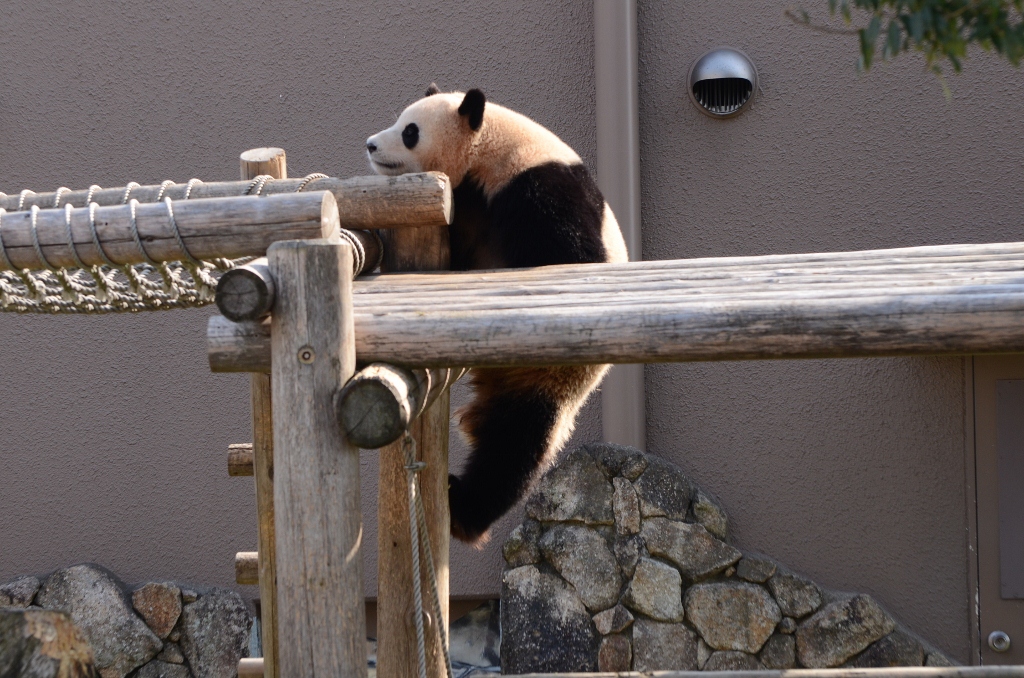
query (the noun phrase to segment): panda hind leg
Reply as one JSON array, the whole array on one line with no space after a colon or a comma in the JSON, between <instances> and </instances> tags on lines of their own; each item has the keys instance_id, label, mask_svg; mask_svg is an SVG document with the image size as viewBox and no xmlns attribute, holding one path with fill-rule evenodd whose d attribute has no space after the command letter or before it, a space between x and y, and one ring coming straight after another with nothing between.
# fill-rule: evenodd
<instances>
[{"instance_id":1,"label":"panda hind leg","mask_svg":"<svg viewBox=\"0 0 1024 678\"><path fill-rule=\"evenodd\" d=\"M561 448L571 432L577 411L604 374L604 366L532 368L493 368L472 370L471 380L475 393L474 401L460 412L460 427L473 448L460 476L449 476L449 495L452 535L471 544L481 545L487 541L489 527L526 495L535 480Z\"/></svg>"}]
</instances>

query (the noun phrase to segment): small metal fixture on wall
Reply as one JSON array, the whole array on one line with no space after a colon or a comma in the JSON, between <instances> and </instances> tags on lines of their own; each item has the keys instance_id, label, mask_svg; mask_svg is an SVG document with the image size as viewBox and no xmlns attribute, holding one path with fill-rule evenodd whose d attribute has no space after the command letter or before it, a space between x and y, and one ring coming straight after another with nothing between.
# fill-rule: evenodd
<instances>
[{"instance_id":1,"label":"small metal fixture on wall","mask_svg":"<svg viewBox=\"0 0 1024 678\"><path fill-rule=\"evenodd\" d=\"M757 72L751 60L741 51L730 48L717 48L701 56L691 67L687 78L688 88L690 98L700 111L713 118L725 118L737 115L748 106L757 87Z\"/></svg>"}]
</instances>

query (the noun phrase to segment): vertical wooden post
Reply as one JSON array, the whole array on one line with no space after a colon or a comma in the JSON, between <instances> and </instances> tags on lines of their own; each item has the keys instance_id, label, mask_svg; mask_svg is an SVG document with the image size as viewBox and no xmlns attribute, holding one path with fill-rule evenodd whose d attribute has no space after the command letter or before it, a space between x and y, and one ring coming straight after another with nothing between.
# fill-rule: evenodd
<instances>
[{"instance_id":1,"label":"vertical wooden post","mask_svg":"<svg viewBox=\"0 0 1024 678\"><path fill-rule=\"evenodd\" d=\"M400 441L379 450L380 475L378 501L378 623L377 674L379 678L417 678L416 641L411 580L411 545L408 523L407 477ZM428 464L419 474L430 539L435 562L438 590L442 608L441 624L448 625L450 515L448 505L449 395L446 391L410 427L417 446L418 459ZM447 227L422 227L382 231L385 249L382 271L447 270L450 264ZM444 662L436 642L436 619L426 628L428 678L442 678L446 674ZM426 581L428 574L425 566L422 573L424 579L423 592L429 591Z\"/></svg>"},{"instance_id":2,"label":"vertical wooden post","mask_svg":"<svg viewBox=\"0 0 1024 678\"><path fill-rule=\"evenodd\" d=\"M276 578L273 472L273 431L270 374L251 374L251 389L252 426L258 531L258 560L261 609L261 627L265 678L279 678L277 645ZM247 180L263 174L282 179L287 178L286 155L284 150L277 148L262 148L245 151L240 157L241 179Z\"/></svg>"},{"instance_id":3,"label":"vertical wooden post","mask_svg":"<svg viewBox=\"0 0 1024 678\"><path fill-rule=\"evenodd\" d=\"M272 321L272 385L275 463L274 494L276 512L278 648L279 675L289 678L353 678L366 676L365 613L361 546L362 532L358 449L343 436L336 422L333 403L335 394L355 372L355 353L352 296L352 252L349 244L325 240L276 242L268 251L268 261L277 291Z\"/></svg>"}]
</instances>

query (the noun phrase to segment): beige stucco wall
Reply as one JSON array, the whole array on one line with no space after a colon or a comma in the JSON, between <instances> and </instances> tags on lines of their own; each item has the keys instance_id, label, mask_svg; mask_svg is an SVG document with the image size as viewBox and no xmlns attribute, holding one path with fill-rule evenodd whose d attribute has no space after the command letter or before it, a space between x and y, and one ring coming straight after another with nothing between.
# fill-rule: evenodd
<instances>
[{"instance_id":1,"label":"beige stucco wall","mask_svg":"<svg viewBox=\"0 0 1024 678\"><path fill-rule=\"evenodd\" d=\"M277 145L288 149L291 173L365 174L362 141L385 125L433 79L444 88L481 87L492 98L534 116L572 144L592 167L595 153L590 2L364 3L200 3L172 0L159 6L19 2L8 7L0 50L5 76L0 92L1 190L237 176L237 153L252 146ZM853 40L817 34L788 24L778 3L641 1L640 6L644 258L750 254L1022 239L1014 202L1024 147L1018 128L1021 74L985 57L970 60L968 75L952 79L950 101L914 55L862 77L855 73ZM918 359L654 366L647 369L649 450L672 459L720 498L730 512L738 545L763 551L832 587L870 591L910 626L963 661L968 649L962 369L959 359ZM251 482L225 475L225 446L249 439L246 378L209 374L202 344L206 310L124 317L48 318L0 315L0 580L87 560L99 561L130 581L164 578L230 586L233 553L256 544ZM730 123L705 119L688 102L683 83L690 61L720 42L745 49L760 69L763 91L752 110ZM453 592L462 596L497 593L501 536L484 551L453 550ZM577 440L600 437L599 403L589 404ZM371 453L364 456L364 504L370 511L376 487Z\"/></svg>"}]
</instances>

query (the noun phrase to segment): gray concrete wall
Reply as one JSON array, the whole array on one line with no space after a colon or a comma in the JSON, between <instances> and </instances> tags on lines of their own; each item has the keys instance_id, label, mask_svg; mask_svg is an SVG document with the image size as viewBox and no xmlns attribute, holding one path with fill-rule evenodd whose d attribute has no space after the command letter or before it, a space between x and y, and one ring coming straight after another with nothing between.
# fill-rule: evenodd
<instances>
[{"instance_id":1,"label":"gray concrete wall","mask_svg":"<svg viewBox=\"0 0 1024 678\"><path fill-rule=\"evenodd\" d=\"M277 145L288 149L291 173L365 174L362 140L387 124L434 79L444 88L482 87L493 99L528 113L560 134L594 165L591 3L501 2L273 3L169 1L157 9L111 2L92 6L17 1L10 6L0 44L5 76L0 93L1 189L8 190L237 176L237 153L252 146ZM855 41L790 26L776 3L640 1L644 256L652 259L1010 240L1024 237L1015 203L1024 151L1019 121L1021 74L984 55L970 59L966 76L951 78L951 100L913 54L862 77L854 71ZM653 366L647 369L649 450L674 461L724 501L740 546L762 551L832 587L870 591L912 628L963 661L968 648L964 473L963 368L955 359L876 360ZM0 478L0 580L87 560L101 562L131 581L163 577L230 586L233 554L256 543L251 483L225 476L225 446L249 439L246 379L209 374L203 352L204 311L101 318L46 318L0 315L0 438L4 465ZM683 86L687 68L705 49L725 43L747 50L760 70L763 90L751 111L728 123L706 119L691 106ZM484 596L498 591L501 532L485 551L453 551L453 593ZM576 440L600 437L599 406L589 404ZM364 456L364 503L369 513L376 490L373 456ZM366 544L376 542L370 516Z\"/></svg>"},{"instance_id":2,"label":"gray concrete wall","mask_svg":"<svg viewBox=\"0 0 1024 678\"><path fill-rule=\"evenodd\" d=\"M1018 199L1024 153L1019 104L1024 92L1022 73L984 54L971 56L964 76L950 78L951 99L914 54L860 76L855 72L856 37L827 36L788 23L780 4L728 0L705 4L640 0L640 78L644 258L651 259L839 250L1024 239ZM673 460L721 499L731 514L735 539L742 547L760 550L834 588L869 591L914 629L959 660L967 661L970 647L965 535L963 363L960 359L879 359L869 360L648 366L647 381L648 450ZM759 69L762 91L751 110L728 122L703 117L687 100L685 81L688 66L707 49L724 44L745 50ZM821 2L803 4L809 9L828 8Z\"/></svg>"}]
</instances>

